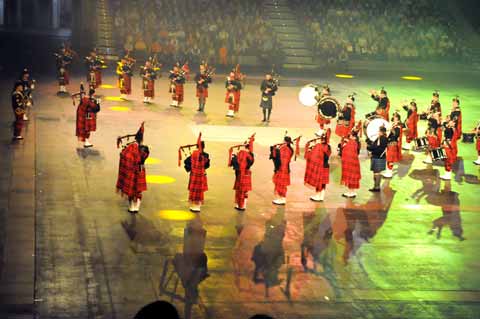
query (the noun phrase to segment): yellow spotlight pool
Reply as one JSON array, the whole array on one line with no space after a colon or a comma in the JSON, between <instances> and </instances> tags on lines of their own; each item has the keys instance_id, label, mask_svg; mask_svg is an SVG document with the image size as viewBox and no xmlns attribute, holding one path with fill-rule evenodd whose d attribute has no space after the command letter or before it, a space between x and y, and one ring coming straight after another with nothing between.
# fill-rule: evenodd
<instances>
[{"instance_id":1,"label":"yellow spotlight pool","mask_svg":"<svg viewBox=\"0 0 480 319\"><path fill-rule=\"evenodd\" d=\"M196 214L189 211L173 210L162 210L155 214L159 217L159 218L167 220L180 221L186 221L194 219L196 216Z\"/></svg>"},{"instance_id":2,"label":"yellow spotlight pool","mask_svg":"<svg viewBox=\"0 0 480 319\"><path fill-rule=\"evenodd\" d=\"M118 96L108 96L104 98L109 101L123 101L125 100Z\"/></svg>"},{"instance_id":3,"label":"yellow spotlight pool","mask_svg":"<svg viewBox=\"0 0 480 319\"><path fill-rule=\"evenodd\" d=\"M423 80L423 78L418 76L403 76L401 77L403 80L418 81Z\"/></svg>"},{"instance_id":4,"label":"yellow spotlight pool","mask_svg":"<svg viewBox=\"0 0 480 319\"><path fill-rule=\"evenodd\" d=\"M116 88L116 86L108 84L102 84L100 87L100 88L105 89L112 89Z\"/></svg>"},{"instance_id":5,"label":"yellow spotlight pool","mask_svg":"<svg viewBox=\"0 0 480 319\"><path fill-rule=\"evenodd\" d=\"M337 78L350 79L354 78L354 76L349 74L335 74L335 75Z\"/></svg>"},{"instance_id":6,"label":"yellow spotlight pool","mask_svg":"<svg viewBox=\"0 0 480 319\"><path fill-rule=\"evenodd\" d=\"M126 112L130 111L130 108L129 107L119 106L111 106L113 107L109 107L110 110L120 112Z\"/></svg>"},{"instance_id":7,"label":"yellow spotlight pool","mask_svg":"<svg viewBox=\"0 0 480 319\"><path fill-rule=\"evenodd\" d=\"M161 163L161 160L156 158L150 157L148 157L145 162L145 164L148 164L152 165Z\"/></svg>"},{"instance_id":8,"label":"yellow spotlight pool","mask_svg":"<svg viewBox=\"0 0 480 319\"><path fill-rule=\"evenodd\" d=\"M156 175L148 175L147 173L146 182L152 184L167 184L174 183L176 180L173 178L168 176Z\"/></svg>"}]
</instances>

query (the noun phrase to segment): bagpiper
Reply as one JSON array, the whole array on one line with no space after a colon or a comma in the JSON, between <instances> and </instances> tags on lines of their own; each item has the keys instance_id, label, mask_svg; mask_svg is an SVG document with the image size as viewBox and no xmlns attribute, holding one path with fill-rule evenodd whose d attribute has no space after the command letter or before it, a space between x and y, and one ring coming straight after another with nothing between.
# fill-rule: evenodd
<instances>
[{"instance_id":1,"label":"bagpiper","mask_svg":"<svg viewBox=\"0 0 480 319\"><path fill-rule=\"evenodd\" d=\"M444 161L445 172L440 178L444 180L451 180L451 172L453 164L457 161L457 145L455 129L455 122L453 119L449 119L444 125L444 139L442 143L442 146L445 152L446 159Z\"/></svg>"},{"instance_id":2,"label":"bagpiper","mask_svg":"<svg viewBox=\"0 0 480 319\"><path fill-rule=\"evenodd\" d=\"M376 113L381 116L387 121L389 120L389 116L390 104L389 98L387 96L387 91L383 88L382 87L379 94L375 91L371 91L371 98L376 101L377 101Z\"/></svg>"},{"instance_id":3,"label":"bagpiper","mask_svg":"<svg viewBox=\"0 0 480 319\"><path fill-rule=\"evenodd\" d=\"M20 81L15 81L14 88L12 94L12 109L14 113L15 119L13 126L13 139L18 140L23 140L22 131L24 124L24 117L26 109L26 99L23 93L23 83Z\"/></svg>"},{"instance_id":4,"label":"bagpiper","mask_svg":"<svg viewBox=\"0 0 480 319\"><path fill-rule=\"evenodd\" d=\"M374 186L368 190L374 192L380 192L381 180L381 172L386 169L386 152L388 141L386 134L386 126L380 126L377 138L373 141L367 137L366 141L367 145L367 149L371 155L371 162L370 169L373 173L374 181Z\"/></svg>"},{"instance_id":5,"label":"bagpiper","mask_svg":"<svg viewBox=\"0 0 480 319\"><path fill-rule=\"evenodd\" d=\"M180 107L184 99L184 85L186 81L185 74L187 73L180 66L178 62L170 72L169 77L170 81L169 90L169 94L171 92L172 100L169 106Z\"/></svg>"},{"instance_id":6,"label":"bagpiper","mask_svg":"<svg viewBox=\"0 0 480 319\"><path fill-rule=\"evenodd\" d=\"M462 115L460 107L460 101L458 96L452 99L452 107L450 115L450 117L455 123L455 128L456 140L460 139L462 135Z\"/></svg>"},{"instance_id":7,"label":"bagpiper","mask_svg":"<svg viewBox=\"0 0 480 319\"><path fill-rule=\"evenodd\" d=\"M361 127L361 121L359 121L358 126L354 127L348 137L342 139L341 143L339 145L339 154L341 158L342 166L341 184L347 187L348 191L342 194L343 197L351 198L355 198L357 194L356 194L355 190L360 188L361 173L360 166L359 155L361 148L361 144L359 138L359 134Z\"/></svg>"},{"instance_id":8,"label":"bagpiper","mask_svg":"<svg viewBox=\"0 0 480 319\"><path fill-rule=\"evenodd\" d=\"M199 67L199 72L195 76L194 80L196 84L196 96L198 100L199 105L197 111L204 112L206 101L208 97L208 89L209 85L212 81L212 76L214 72L214 69L210 67L206 63L202 63Z\"/></svg>"},{"instance_id":9,"label":"bagpiper","mask_svg":"<svg viewBox=\"0 0 480 319\"><path fill-rule=\"evenodd\" d=\"M23 86L23 93L25 100L25 111L23 115L23 119L24 121L28 121L27 111L29 107L32 107L34 102L33 101L33 92L35 89L36 80L30 78L30 73L28 69L24 68L21 74L19 79L21 82Z\"/></svg>"},{"instance_id":10,"label":"bagpiper","mask_svg":"<svg viewBox=\"0 0 480 319\"><path fill-rule=\"evenodd\" d=\"M411 142L418 138L418 120L419 118L417 110L417 103L413 100L407 105L402 106L405 111L407 111L407 118L405 122L406 129L406 143L402 147L402 149L407 150L411 150Z\"/></svg>"},{"instance_id":11,"label":"bagpiper","mask_svg":"<svg viewBox=\"0 0 480 319\"><path fill-rule=\"evenodd\" d=\"M273 97L276 93L278 89L278 81L273 78L272 74L269 73L265 75L265 79L262 82L260 88L261 92L261 97L260 106L262 109L263 114L263 118L262 122L269 122L273 104Z\"/></svg>"},{"instance_id":12,"label":"bagpiper","mask_svg":"<svg viewBox=\"0 0 480 319\"><path fill-rule=\"evenodd\" d=\"M401 160L402 156L401 152L402 148L401 144L402 142L403 128L403 124L399 113L395 112L391 118L392 126L387 138L388 138L388 144L386 152L386 158L387 162L386 169L381 175L385 178L393 178L393 165Z\"/></svg>"},{"instance_id":13,"label":"bagpiper","mask_svg":"<svg viewBox=\"0 0 480 319\"><path fill-rule=\"evenodd\" d=\"M77 107L76 116L76 135L79 141L83 142L83 147L88 148L93 146L89 140L91 133L92 132L96 131L96 122L97 114L100 110L100 99L95 97L95 90L91 87L87 96L82 83L80 87L80 92L72 95L73 105L75 105L75 98L79 96L79 103Z\"/></svg>"},{"instance_id":14,"label":"bagpiper","mask_svg":"<svg viewBox=\"0 0 480 319\"><path fill-rule=\"evenodd\" d=\"M325 196L326 185L329 184L329 160L331 153L331 148L327 141L326 133L321 136L321 137L308 141L305 146L305 152L306 166L304 180L305 185L313 187L315 190L315 195L310 196L310 200L317 202L323 201Z\"/></svg>"},{"instance_id":15,"label":"bagpiper","mask_svg":"<svg viewBox=\"0 0 480 319\"><path fill-rule=\"evenodd\" d=\"M118 85L121 94L120 98L127 101L127 96L132 93L132 86L133 66L136 60L132 58L128 51L125 56L117 63L117 67L116 71L118 78Z\"/></svg>"},{"instance_id":16,"label":"bagpiper","mask_svg":"<svg viewBox=\"0 0 480 319\"><path fill-rule=\"evenodd\" d=\"M144 164L150 153L148 146L143 144L144 132L144 123L142 123L136 134L122 136L117 138L117 149L122 145L122 150L120 153L118 176L116 186L118 192L127 197L129 202L128 211L131 213L138 213L141 205L142 193L147 190L146 175ZM134 137L134 141L128 142L131 137ZM125 139L127 142L123 144Z\"/></svg>"},{"instance_id":17,"label":"bagpiper","mask_svg":"<svg viewBox=\"0 0 480 319\"><path fill-rule=\"evenodd\" d=\"M89 86L96 89L102 84L102 68L104 67L105 63L102 57L98 55L95 47L85 59L87 67L87 83L89 83Z\"/></svg>"},{"instance_id":18,"label":"bagpiper","mask_svg":"<svg viewBox=\"0 0 480 319\"><path fill-rule=\"evenodd\" d=\"M341 110L338 118L337 123L335 130L335 134L342 138L344 138L348 136L353 128L355 123L355 108L354 104L355 98L353 97L357 94L353 93L348 96L346 102L344 106Z\"/></svg>"},{"instance_id":19,"label":"bagpiper","mask_svg":"<svg viewBox=\"0 0 480 319\"><path fill-rule=\"evenodd\" d=\"M188 187L189 193L190 211L195 212L200 212L204 199L204 192L208 190L208 186L206 170L210 167L210 161L209 154L205 152L205 143L201 139L201 134L200 132L196 144L185 145L180 147L178 152L179 156L179 166L181 159L181 154L187 149L189 150L194 147L198 148L192 152L184 161L184 168L189 174L189 182Z\"/></svg>"},{"instance_id":20,"label":"bagpiper","mask_svg":"<svg viewBox=\"0 0 480 319\"><path fill-rule=\"evenodd\" d=\"M155 80L157 77L157 71L156 71L154 66L151 61L152 60L147 60L141 70L140 74L142 78L142 89L144 94L144 98L143 103L151 103L153 98L154 98L155 92Z\"/></svg>"},{"instance_id":21,"label":"bagpiper","mask_svg":"<svg viewBox=\"0 0 480 319\"><path fill-rule=\"evenodd\" d=\"M73 57L77 54L64 43L57 53L53 53L56 59L57 77L59 88L58 93L67 93L67 87L69 84L70 76L69 71L69 67L73 61Z\"/></svg>"},{"instance_id":22,"label":"bagpiper","mask_svg":"<svg viewBox=\"0 0 480 319\"><path fill-rule=\"evenodd\" d=\"M240 103L241 91L243 88L242 82L244 81L245 75L240 72L240 67L237 63L237 66L229 74L226 79L225 85L226 91L225 103L229 104L228 105L228 110L226 116L229 117L234 117L237 112L238 114Z\"/></svg>"},{"instance_id":23,"label":"bagpiper","mask_svg":"<svg viewBox=\"0 0 480 319\"><path fill-rule=\"evenodd\" d=\"M251 171L250 169L254 162L253 144L255 133L247 140L249 141L242 144L233 146L229 148L229 165L235 170L235 180L233 188L235 191L235 209L242 211L246 209L246 205L249 191L252 190L252 182ZM238 149L237 153L233 153L234 149Z\"/></svg>"},{"instance_id":24,"label":"bagpiper","mask_svg":"<svg viewBox=\"0 0 480 319\"><path fill-rule=\"evenodd\" d=\"M293 156L299 155L299 146L300 136L293 140L290 136L285 136L283 142L270 147L270 158L273 162L274 166L274 174L272 180L275 186L274 189L274 199L272 202L277 205L285 205L286 203L287 188L290 184L290 163ZM296 144L295 152L291 145L295 140Z\"/></svg>"}]
</instances>

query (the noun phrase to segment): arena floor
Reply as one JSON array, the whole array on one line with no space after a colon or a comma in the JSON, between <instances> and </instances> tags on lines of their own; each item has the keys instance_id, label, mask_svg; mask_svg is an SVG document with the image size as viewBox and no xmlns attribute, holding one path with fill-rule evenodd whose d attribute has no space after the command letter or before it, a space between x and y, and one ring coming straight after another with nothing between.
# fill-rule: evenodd
<instances>
[{"instance_id":1,"label":"arena floor","mask_svg":"<svg viewBox=\"0 0 480 319\"><path fill-rule=\"evenodd\" d=\"M317 79L282 79L269 125L261 124L259 78L248 78L246 88L242 92L240 112L236 119L227 119L223 77L216 78L210 89L205 114L198 114L192 81L185 86L186 100L182 109L170 108L167 79L157 80L155 104L143 105L138 75L134 80L132 101L120 101L114 76L104 76L104 87L97 92L103 96L96 132L92 135L93 148L85 150L75 137L75 109L70 98L56 96L57 87L54 78L39 78L25 140L11 145L8 128L11 118L8 93L2 96L2 140L5 152L18 163L33 162L34 176L13 171L10 178L34 179L35 199L35 310L41 318L130 318L143 305L158 298L172 301L180 311L190 313L192 318L247 318L256 313L265 313L279 318L477 318L480 308L479 245L480 203L478 199L480 170L471 162L477 158L474 144L459 143L459 159L454 168L454 178L449 182L442 181L443 165L424 165L424 153L405 152L392 180L383 180L381 193L373 194L368 191L373 182L366 150L361 150L362 179L357 198L349 201L340 195L346 190L340 185L341 164L335 152L331 159L331 173L325 201L317 204L307 199L313 192L303 185L305 162L302 156L292 163L292 180L285 207L273 206L272 162L268 158L270 144L281 142L286 130L292 136L302 135L302 144L318 130L314 120L316 109L301 106L297 98L300 87L311 82L330 85L333 95L343 103L348 93L357 92L357 119L374 109L375 103L369 96L369 90L386 87L394 109L400 109L402 101L415 98L421 110L427 109L433 90L439 89L443 111L450 110L452 96L460 95L464 131L472 130L480 118L479 74L447 74L440 72L413 75L424 77L420 82L400 79L406 74L372 71L355 74L353 79L340 79L329 73ZM148 184L140 214L133 216L127 212L127 203L115 191L118 163L116 136L135 133L141 121L145 121L145 142L152 150L147 164ZM199 301L190 307L192 296L186 296L181 284L174 288L174 278L168 283L160 284L165 265L185 246L201 250L203 245L196 235L184 235L185 226L206 230L204 250L208 258L208 277L198 285ZM194 143L201 130L212 162L208 172L209 186L202 212L196 215L188 211L187 173L177 165L177 150L180 145ZM239 213L233 207L233 170L227 166L228 147L244 140L256 132L253 186L245 213ZM255 246L262 241L271 254L273 265L268 271L270 286L252 280L254 266L251 257ZM300 246L304 240L313 241L318 253L317 269L305 271L301 263ZM444 225L442 235L428 234L435 220ZM346 228L353 230L353 247L346 243ZM324 240L324 234L330 227L333 232L332 240ZM70 86L70 91L78 91L79 77ZM10 82L2 80L4 93L11 88ZM333 135L332 147L335 151L338 139ZM466 239L461 241L454 235L460 232ZM419 122L423 133L426 122ZM309 255L308 268L314 266Z\"/></svg>"}]
</instances>

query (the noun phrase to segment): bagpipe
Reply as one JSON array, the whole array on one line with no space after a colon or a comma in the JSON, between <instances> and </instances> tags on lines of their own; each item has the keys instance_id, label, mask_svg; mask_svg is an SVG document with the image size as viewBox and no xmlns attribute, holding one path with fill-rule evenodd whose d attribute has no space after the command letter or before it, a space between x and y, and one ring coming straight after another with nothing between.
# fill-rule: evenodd
<instances>
[{"instance_id":1,"label":"bagpipe","mask_svg":"<svg viewBox=\"0 0 480 319\"><path fill-rule=\"evenodd\" d=\"M107 67L103 58L99 56L94 57L92 56L86 56L85 59L89 65L89 68L92 70L102 69L106 69Z\"/></svg>"},{"instance_id":2,"label":"bagpipe","mask_svg":"<svg viewBox=\"0 0 480 319\"><path fill-rule=\"evenodd\" d=\"M137 142L142 145L139 146L140 150L148 155L149 154L149 150L148 146L141 144L141 141L138 141L137 138L143 140L144 126L144 122L142 122L140 127L136 134L129 134L122 136L117 137L116 142L117 149L118 148L122 147L122 149L124 149L129 145L135 142ZM135 139L131 142L130 140L131 138Z\"/></svg>"},{"instance_id":3,"label":"bagpipe","mask_svg":"<svg viewBox=\"0 0 480 319\"><path fill-rule=\"evenodd\" d=\"M201 139L202 133L200 132L197 139L197 143L193 144L184 145L179 147L178 152L178 165L180 168L182 159L182 153L187 157L192 155L192 153L191 149L195 147L199 149L201 151L203 151L202 147L202 143ZM188 150L188 155L187 153Z\"/></svg>"},{"instance_id":4,"label":"bagpipe","mask_svg":"<svg viewBox=\"0 0 480 319\"><path fill-rule=\"evenodd\" d=\"M253 145L255 138L256 133L254 133L249 137L248 141L246 141L242 144L240 144L234 145L229 148L229 154L228 165L229 167L232 166L232 161L231 163L233 151L236 149L238 149L238 150L243 147L248 148L250 152L253 152Z\"/></svg>"},{"instance_id":5,"label":"bagpipe","mask_svg":"<svg viewBox=\"0 0 480 319\"><path fill-rule=\"evenodd\" d=\"M173 70L173 69L169 71L170 83L169 93L175 94L176 93L175 89L176 81L179 78L183 78L187 79L188 74L190 71L190 69L188 65L188 61L187 60L180 68L180 64L178 61L175 66L178 68L178 71Z\"/></svg>"},{"instance_id":6,"label":"bagpipe","mask_svg":"<svg viewBox=\"0 0 480 319\"><path fill-rule=\"evenodd\" d=\"M280 85L280 74L275 71L275 66L273 63L271 71L272 81L275 87L279 87Z\"/></svg>"},{"instance_id":7,"label":"bagpipe","mask_svg":"<svg viewBox=\"0 0 480 319\"><path fill-rule=\"evenodd\" d=\"M71 94L72 102L73 106L77 105L75 103L75 98L78 97L80 98L80 101L86 93L85 90L83 82L81 82L80 87L80 91L76 93Z\"/></svg>"},{"instance_id":8,"label":"bagpipe","mask_svg":"<svg viewBox=\"0 0 480 319\"><path fill-rule=\"evenodd\" d=\"M233 71L235 75L235 79L241 82L241 83L244 88L245 84L246 74L242 73L241 74L240 68L240 64L237 64L234 69Z\"/></svg>"},{"instance_id":9,"label":"bagpipe","mask_svg":"<svg viewBox=\"0 0 480 319\"><path fill-rule=\"evenodd\" d=\"M271 146L270 147L270 157L271 159L275 158L276 154L276 150L279 150L281 147L289 145L291 143L295 143L294 158L295 162L298 155L300 155L300 140L302 136L303 135L299 135L299 136L293 139L292 138L290 142L285 141L281 143L275 144ZM285 137L287 137L288 131L285 131Z\"/></svg>"},{"instance_id":10,"label":"bagpipe","mask_svg":"<svg viewBox=\"0 0 480 319\"><path fill-rule=\"evenodd\" d=\"M76 98L79 97L79 102L81 103L83 97L87 94L85 90L83 82L80 85L80 91L71 95L72 101L73 106L76 106ZM100 107L101 99L99 98L95 98L94 94L89 94L89 98L94 104L95 102L95 107L93 109L89 110L94 113L98 113L100 111Z\"/></svg>"}]
</instances>

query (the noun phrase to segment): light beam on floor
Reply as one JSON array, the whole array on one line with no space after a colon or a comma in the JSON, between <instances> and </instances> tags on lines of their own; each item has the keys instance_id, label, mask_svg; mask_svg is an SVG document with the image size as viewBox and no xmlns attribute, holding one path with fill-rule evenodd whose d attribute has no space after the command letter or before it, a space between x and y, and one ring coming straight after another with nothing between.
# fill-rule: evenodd
<instances>
[{"instance_id":1,"label":"light beam on floor","mask_svg":"<svg viewBox=\"0 0 480 319\"><path fill-rule=\"evenodd\" d=\"M129 107L119 106L113 106L108 108L110 109L110 110L118 112L126 112L130 111L130 108Z\"/></svg>"},{"instance_id":2,"label":"light beam on floor","mask_svg":"<svg viewBox=\"0 0 480 319\"><path fill-rule=\"evenodd\" d=\"M337 78L350 79L354 78L354 76L349 74L335 74L335 75Z\"/></svg>"},{"instance_id":3,"label":"light beam on floor","mask_svg":"<svg viewBox=\"0 0 480 319\"><path fill-rule=\"evenodd\" d=\"M116 86L108 84L102 84L100 87L100 88L105 89L112 89L116 88Z\"/></svg>"},{"instance_id":4,"label":"light beam on floor","mask_svg":"<svg viewBox=\"0 0 480 319\"><path fill-rule=\"evenodd\" d=\"M418 76L403 76L401 77L403 80L418 81L423 80L423 78Z\"/></svg>"},{"instance_id":5,"label":"light beam on floor","mask_svg":"<svg viewBox=\"0 0 480 319\"><path fill-rule=\"evenodd\" d=\"M109 101L123 101L125 100L118 96L108 96L104 98Z\"/></svg>"},{"instance_id":6,"label":"light beam on floor","mask_svg":"<svg viewBox=\"0 0 480 319\"><path fill-rule=\"evenodd\" d=\"M175 210L162 210L156 213L156 215L161 219L177 221L186 221L194 219L196 216L196 214L189 211Z\"/></svg>"},{"instance_id":7,"label":"light beam on floor","mask_svg":"<svg viewBox=\"0 0 480 319\"><path fill-rule=\"evenodd\" d=\"M157 158L149 157L148 157L145 162L145 164L153 165L161 163L161 160Z\"/></svg>"},{"instance_id":8,"label":"light beam on floor","mask_svg":"<svg viewBox=\"0 0 480 319\"><path fill-rule=\"evenodd\" d=\"M169 176L155 175L148 175L147 173L146 181L150 184L168 184L173 183L176 181L175 178Z\"/></svg>"}]
</instances>

